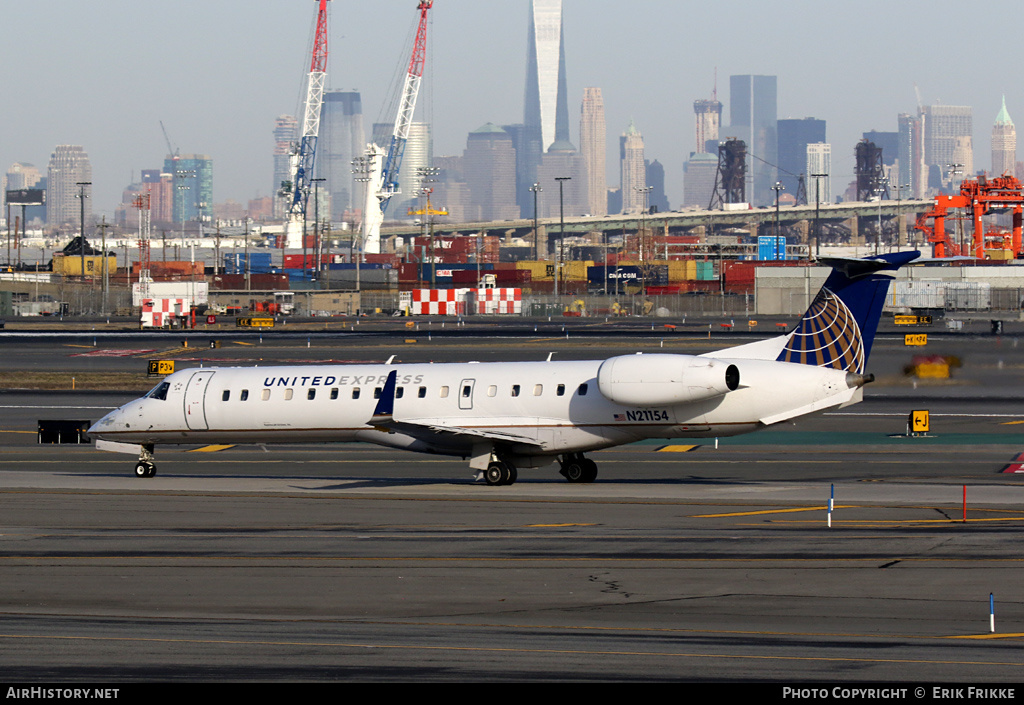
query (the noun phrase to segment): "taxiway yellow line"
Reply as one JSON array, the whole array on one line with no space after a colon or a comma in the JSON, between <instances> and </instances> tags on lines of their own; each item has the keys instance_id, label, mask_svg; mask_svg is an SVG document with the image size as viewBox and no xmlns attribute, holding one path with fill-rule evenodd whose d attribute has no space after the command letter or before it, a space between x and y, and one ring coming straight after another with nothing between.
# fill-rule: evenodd
<instances>
[{"instance_id":1,"label":"taxiway yellow line","mask_svg":"<svg viewBox=\"0 0 1024 705\"><path fill-rule=\"evenodd\" d=\"M762 510L746 512L739 512L718 514L696 515L692 515L688 518L720 518L746 516L788 513L815 511L822 511L827 510L827 506L815 506L817 507L795 508L766 510ZM851 507L843 506L834 508L853 508Z\"/></svg>"}]
</instances>

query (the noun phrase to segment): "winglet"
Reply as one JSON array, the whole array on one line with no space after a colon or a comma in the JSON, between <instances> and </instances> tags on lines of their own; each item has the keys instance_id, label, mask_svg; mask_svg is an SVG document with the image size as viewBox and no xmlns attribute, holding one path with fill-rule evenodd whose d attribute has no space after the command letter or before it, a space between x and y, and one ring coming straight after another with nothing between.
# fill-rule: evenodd
<instances>
[{"instance_id":1,"label":"winglet","mask_svg":"<svg viewBox=\"0 0 1024 705\"><path fill-rule=\"evenodd\" d=\"M383 388L372 416L371 423L378 423L391 420L393 416L395 393L397 381L397 370L392 370L388 375L387 379Z\"/></svg>"}]
</instances>

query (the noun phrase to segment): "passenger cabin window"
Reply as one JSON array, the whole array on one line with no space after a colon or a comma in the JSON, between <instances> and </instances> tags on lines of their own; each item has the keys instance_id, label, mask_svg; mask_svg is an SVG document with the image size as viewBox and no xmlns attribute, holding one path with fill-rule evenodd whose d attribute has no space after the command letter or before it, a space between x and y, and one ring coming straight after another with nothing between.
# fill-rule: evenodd
<instances>
[{"instance_id":1,"label":"passenger cabin window","mask_svg":"<svg viewBox=\"0 0 1024 705\"><path fill-rule=\"evenodd\" d=\"M464 385L462 389L462 398L470 398L472 390L472 385Z\"/></svg>"},{"instance_id":2,"label":"passenger cabin window","mask_svg":"<svg viewBox=\"0 0 1024 705\"><path fill-rule=\"evenodd\" d=\"M339 389L337 388L332 388L330 394L330 399L335 400L338 398L339 394Z\"/></svg>"},{"instance_id":3,"label":"passenger cabin window","mask_svg":"<svg viewBox=\"0 0 1024 705\"><path fill-rule=\"evenodd\" d=\"M359 399L360 395L360 388L355 386L352 390L352 399Z\"/></svg>"},{"instance_id":4,"label":"passenger cabin window","mask_svg":"<svg viewBox=\"0 0 1024 705\"><path fill-rule=\"evenodd\" d=\"M170 387L169 383L165 381L161 383L147 394L146 398L162 400L166 400L166 394Z\"/></svg>"},{"instance_id":5,"label":"passenger cabin window","mask_svg":"<svg viewBox=\"0 0 1024 705\"><path fill-rule=\"evenodd\" d=\"M543 392L543 385L537 383L534 387L534 396L541 396Z\"/></svg>"},{"instance_id":6,"label":"passenger cabin window","mask_svg":"<svg viewBox=\"0 0 1024 705\"><path fill-rule=\"evenodd\" d=\"M446 384L445 386L441 386L439 390L439 394L440 398L447 398L449 394L449 388Z\"/></svg>"},{"instance_id":7,"label":"passenger cabin window","mask_svg":"<svg viewBox=\"0 0 1024 705\"><path fill-rule=\"evenodd\" d=\"M494 385L490 385L487 390L487 395L488 397L492 397L496 396L497 391L497 387Z\"/></svg>"},{"instance_id":8,"label":"passenger cabin window","mask_svg":"<svg viewBox=\"0 0 1024 705\"><path fill-rule=\"evenodd\" d=\"M556 392L557 396L564 396L565 392L565 385L563 384L559 384L558 386L557 384Z\"/></svg>"},{"instance_id":9,"label":"passenger cabin window","mask_svg":"<svg viewBox=\"0 0 1024 705\"><path fill-rule=\"evenodd\" d=\"M270 399L271 395L271 390L266 388L261 391L261 400L266 401Z\"/></svg>"},{"instance_id":10,"label":"passenger cabin window","mask_svg":"<svg viewBox=\"0 0 1024 705\"><path fill-rule=\"evenodd\" d=\"M586 396L588 391L588 383L583 383L579 385L577 393L580 396Z\"/></svg>"},{"instance_id":11,"label":"passenger cabin window","mask_svg":"<svg viewBox=\"0 0 1024 705\"><path fill-rule=\"evenodd\" d=\"M397 387L395 390L395 399L402 398L404 394L404 387Z\"/></svg>"},{"instance_id":12,"label":"passenger cabin window","mask_svg":"<svg viewBox=\"0 0 1024 705\"><path fill-rule=\"evenodd\" d=\"M520 394L521 389L520 385L517 384L512 386L511 392L511 396L514 397L518 397Z\"/></svg>"},{"instance_id":13,"label":"passenger cabin window","mask_svg":"<svg viewBox=\"0 0 1024 705\"><path fill-rule=\"evenodd\" d=\"M381 387L375 387L373 395L374 399L379 399L381 395L382 389Z\"/></svg>"},{"instance_id":14,"label":"passenger cabin window","mask_svg":"<svg viewBox=\"0 0 1024 705\"><path fill-rule=\"evenodd\" d=\"M309 388L307 394L307 400L311 400L315 399L316 392L316 388Z\"/></svg>"},{"instance_id":15,"label":"passenger cabin window","mask_svg":"<svg viewBox=\"0 0 1024 705\"><path fill-rule=\"evenodd\" d=\"M224 390L222 393L222 401L226 402L229 401L230 395L230 390Z\"/></svg>"},{"instance_id":16,"label":"passenger cabin window","mask_svg":"<svg viewBox=\"0 0 1024 705\"><path fill-rule=\"evenodd\" d=\"M418 397L421 398L425 398L426 396L427 391L426 387L425 387L420 386L418 392Z\"/></svg>"},{"instance_id":17,"label":"passenger cabin window","mask_svg":"<svg viewBox=\"0 0 1024 705\"><path fill-rule=\"evenodd\" d=\"M293 389L289 388L286 388L284 392L284 399L287 400L291 400L293 397Z\"/></svg>"},{"instance_id":18,"label":"passenger cabin window","mask_svg":"<svg viewBox=\"0 0 1024 705\"><path fill-rule=\"evenodd\" d=\"M249 393L249 391L244 389L240 391L240 401L247 401Z\"/></svg>"}]
</instances>

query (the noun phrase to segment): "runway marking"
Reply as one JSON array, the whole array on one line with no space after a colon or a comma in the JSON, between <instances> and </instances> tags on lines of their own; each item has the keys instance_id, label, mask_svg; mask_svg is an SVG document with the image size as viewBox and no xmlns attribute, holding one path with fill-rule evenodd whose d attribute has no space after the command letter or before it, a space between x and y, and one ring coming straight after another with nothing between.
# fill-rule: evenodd
<instances>
[{"instance_id":1,"label":"runway marking","mask_svg":"<svg viewBox=\"0 0 1024 705\"><path fill-rule=\"evenodd\" d=\"M87 406L65 405L0 405L0 409L82 409L105 410L116 408L111 406Z\"/></svg>"},{"instance_id":2,"label":"runway marking","mask_svg":"<svg viewBox=\"0 0 1024 705\"><path fill-rule=\"evenodd\" d=\"M296 646L310 648L345 648L365 650L383 649L394 650L438 652L473 652L539 654L576 654L585 655L665 657L707 659L841 663L868 663L993 666L1022 667L1024 662L983 661L979 660L874 658L769 655L629 650L529 648L409 644L389 644L369 642L352 642L289 640L197 639L158 637L105 637L62 635L52 636L28 634L0 634L0 638L11 639L35 639L47 641L118 642L139 643L245 645L276 646ZM754 634L772 635L772 632L750 632Z\"/></svg>"},{"instance_id":3,"label":"runway marking","mask_svg":"<svg viewBox=\"0 0 1024 705\"><path fill-rule=\"evenodd\" d=\"M216 452L235 447L235 445L210 445L199 448L192 449L185 452Z\"/></svg>"},{"instance_id":4,"label":"runway marking","mask_svg":"<svg viewBox=\"0 0 1024 705\"><path fill-rule=\"evenodd\" d=\"M656 449L656 452L688 452L700 447L699 445L666 445Z\"/></svg>"},{"instance_id":5,"label":"runway marking","mask_svg":"<svg viewBox=\"0 0 1024 705\"><path fill-rule=\"evenodd\" d=\"M578 527L586 527L597 526L600 524L594 523L565 523L561 524L529 524L524 526L527 528L555 528Z\"/></svg>"},{"instance_id":6,"label":"runway marking","mask_svg":"<svg viewBox=\"0 0 1024 705\"><path fill-rule=\"evenodd\" d=\"M1024 633L990 634L964 635L952 635L941 638L950 639L960 639L983 640L1012 639L1024 638Z\"/></svg>"},{"instance_id":7,"label":"runway marking","mask_svg":"<svg viewBox=\"0 0 1024 705\"><path fill-rule=\"evenodd\" d=\"M1024 420L1017 420L1015 421L1005 422L1001 422L1000 425L1017 425L1024 424Z\"/></svg>"},{"instance_id":8,"label":"runway marking","mask_svg":"<svg viewBox=\"0 0 1024 705\"><path fill-rule=\"evenodd\" d=\"M692 515L688 518L719 518L770 514L789 513L794 513L812 511L820 511L827 510L827 506L817 506L813 507L799 508L763 510L744 512L726 513L720 514ZM856 507L850 506L835 507L846 509ZM805 522L794 522L797 523L807 523Z\"/></svg>"},{"instance_id":9,"label":"runway marking","mask_svg":"<svg viewBox=\"0 0 1024 705\"><path fill-rule=\"evenodd\" d=\"M935 519L878 520L864 519L853 520L849 519L833 519L833 524L840 523L849 525L870 526L890 526L932 524L951 524L997 522L1024 521L1024 516L1014 516L1012 517L986 518L969 518L965 520L961 518ZM895 507L884 507L854 506L844 508L879 509L892 509ZM816 523L820 522L794 521L781 521L776 523L799 524ZM982 508L972 510L978 512L987 510ZM921 507L926 510L937 508Z\"/></svg>"}]
</instances>

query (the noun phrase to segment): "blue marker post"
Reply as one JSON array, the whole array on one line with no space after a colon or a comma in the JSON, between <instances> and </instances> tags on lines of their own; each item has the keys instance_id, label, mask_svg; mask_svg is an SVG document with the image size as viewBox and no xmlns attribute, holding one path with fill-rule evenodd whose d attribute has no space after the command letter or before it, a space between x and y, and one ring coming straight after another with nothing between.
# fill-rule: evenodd
<instances>
[{"instance_id":1,"label":"blue marker post","mask_svg":"<svg viewBox=\"0 0 1024 705\"><path fill-rule=\"evenodd\" d=\"M994 624L994 597L993 593L990 593L990 632L994 633L995 629Z\"/></svg>"},{"instance_id":2,"label":"blue marker post","mask_svg":"<svg viewBox=\"0 0 1024 705\"><path fill-rule=\"evenodd\" d=\"M828 506L828 511L827 515L828 519L828 527L831 528L832 522L832 514L834 507L834 483L830 485L830 496Z\"/></svg>"}]
</instances>

